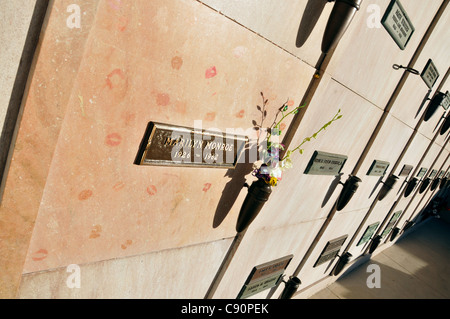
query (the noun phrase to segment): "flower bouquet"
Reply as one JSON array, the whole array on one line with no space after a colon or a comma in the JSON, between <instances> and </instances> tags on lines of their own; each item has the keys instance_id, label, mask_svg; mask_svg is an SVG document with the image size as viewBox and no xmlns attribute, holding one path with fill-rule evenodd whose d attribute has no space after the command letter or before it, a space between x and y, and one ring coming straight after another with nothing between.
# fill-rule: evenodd
<instances>
[{"instance_id":1,"label":"flower bouquet","mask_svg":"<svg viewBox=\"0 0 450 319\"><path fill-rule=\"evenodd\" d=\"M317 135L334 122L341 118L340 109L334 117L311 136L306 138L297 146L291 150L288 150L280 159L280 154L285 151L285 146L279 142L279 138L282 132L283 121L288 117L298 113L302 106L289 110L290 102L285 102L278 110L273 123L267 130L266 142L261 150L262 158L262 164L258 167L254 167L252 175L258 178L248 189L248 193L241 208L236 226L237 233L245 230L256 217L269 197L272 191L272 187L277 186L282 177L283 172L293 166L291 158L291 155L298 151L301 155L304 152L303 145L312 139L316 139ZM266 107L268 100L264 98L263 92L261 94L263 101L263 106L258 108L262 115L261 122L259 125L253 120L253 124L259 133L257 144L259 148L259 139L262 135L263 126L262 125L267 114ZM281 119L277 120L280 115L281 113Z\"/></svg>"}]
</instances>

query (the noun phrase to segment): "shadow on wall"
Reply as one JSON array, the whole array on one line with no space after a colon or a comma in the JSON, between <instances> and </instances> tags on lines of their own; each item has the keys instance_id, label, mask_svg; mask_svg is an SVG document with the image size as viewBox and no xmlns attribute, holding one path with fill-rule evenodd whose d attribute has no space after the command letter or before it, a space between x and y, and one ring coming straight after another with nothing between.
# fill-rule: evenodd
<instances>
[{"instance_id":1,"label":"shadow on wall","mask_svg":"<svg viewBox=\"0 0 450 319\"><path fill-rule=\"evenodd\" d=\"M309 0L305 8L299 28L296 40L296 45L298 48L302 47L307 40L315 26L328 0Z\"/></svg>"},{"instance_id":2,"label":"shadow on wall","mask_svg":"<svg viewBox=\"0 0 450 319\"><path fill-rule=\"evenodd\" d=\"M253 163L238 163L235 169L230 169L226 171L225 177L231 177L231 179L226 185L222 193L222 195L218 203L213 221L213 228L217 228L223 221L226 217L233 206L243 187L246 181L246 175L250 173L253 169Z\"/></svg>"}]
</instances>

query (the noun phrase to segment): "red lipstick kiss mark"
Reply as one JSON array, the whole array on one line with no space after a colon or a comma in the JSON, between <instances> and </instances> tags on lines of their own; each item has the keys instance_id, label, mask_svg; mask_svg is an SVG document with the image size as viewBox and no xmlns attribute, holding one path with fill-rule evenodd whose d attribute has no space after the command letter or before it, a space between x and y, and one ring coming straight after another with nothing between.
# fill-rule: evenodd
<instances>
[{"instance_id":1,"label":"red lipstick kiss mark","mask_svg":"<svg viewBox=\"0 0 450 319\"><path fill-rule=\"evenodd\" d=\"M125 75L124 75L122 70L118 69L116 69L111 72L111 73L107 75L106 82L107 86L111 89L117 86L118 82L117 84L115 80L114 82L115 76L117 76L122 79L125 79Z\"/></svg>"},{"instance_id":2,"label":"red lipstick kiss mark","mask_svg":"<svg viewBox=\"0 0 450 319\"><path fill-rule=\"evenodd\" d=\"M236 117L241 118L243 118L245 113L245 112L246 111L242 110L238 113L237 113Z\"/></svg>"},{"instance_id":3,"label":"red lipstick kiss mark","mask_svg":"<svg viewBox=\"0 0 450 319\"><path fill-rule=\"evenodd\" d=\"M48 251L44 249L41 249L39 250L33 254L32 260L35 261L41 261L45 259L48 255Z\"/></svg>"},{"instance_id":4,"label":"red lipstick kiss mark","mask_svg":"<svg viewBox=\"0 0 450 319\"><path fill-rule=\"evenodd\" d=\"M210 68L206 70L205 74L205 78L208 79L216 76L217 75L217 71L215 66L214 66L210 67Z\"/></svg>"},{"instance_id":5,"label":"red lipstick kiss mark","mask_svg":"<svg viewBox=\"0 0 450 319\"><path fill-rule=\"evenodd\" d=\"M82 201L89 199L93 194L92 190L84 190L79 193L78 198L81 202Z\"/></svg>"},{"instance_id":6,"label":"red lipstick kiss mark","mask_svg":"<svg viewBox=\"0 0 450 319\"><path fill-rule=\"evenodd\" d=\"M108 135L107 136L105 140L105 144L112 147L117 146L121 143L122 139L122 137L117 133L113 133Z\"/></svg>"},{"instance_id":7,"label":"red lipstick kiss mark","mask_svg":"<svg viewBox=\"0 0 450 319\"><path fill-rule=\"evenodd\" d=\"M151 185L147 187L147 192L150 196L154 196L157 192L157 188L153 185Z\"/></svg>"},{"instance_id":8,"label":"red lipstick kiss mark","mask_svg":"<svg viewBox=\"0 0 450 319\"><path fill-rule=\"evenodd\" d=\"M211 183L208 183L204 184L204 186L203 191L206 192L211 188L212 184Z\"/></svg>"},{"instance_id":9,"label":"red lipstick kiss mark","mask_svg":"<svg viewBox=\"0 0 450 319\"><path fill-rule=\"evenodd\" d=\"M181 57L177 56L176 56L172 58L171 63L173 69L179 70L183 64L183 59Z\"/></svg>"},{"instance_id":10,"label":"red lipstick kiss mark","mask_svg":"<svg viewBox=\"0 0 450 319\"><path fill-rule=\"evenodd\" d=\"M156 99L157 104L161 106L165 106L169 105L170 101L170 96L168 94L162 93L158 93Z\"/></svg>"}]
</instances>

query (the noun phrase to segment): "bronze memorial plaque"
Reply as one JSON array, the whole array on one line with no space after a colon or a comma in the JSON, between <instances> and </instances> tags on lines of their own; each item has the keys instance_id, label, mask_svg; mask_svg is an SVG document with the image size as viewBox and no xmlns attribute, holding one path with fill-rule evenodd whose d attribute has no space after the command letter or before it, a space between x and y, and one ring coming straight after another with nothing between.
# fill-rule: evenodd
<instances>
[{"instance_id":1,"label":"bronze memorial plaque","mask_svg":"<svg viewBox=\"0 0 450 319\"><path fill-rule=\"evenodd\" d=\"M415 29L411 21L406 12L401 4L399 0L391 0L391 1L386 11L381 20L381 22L384 27L402 51L404 50L408 43Z\"/></svg>"},{"instance_id":2,"label":"bronze memorial plaque","mask_svg":"<svg viewBox=\"0 0 450 319\"><path fill-rule=\"evenodd\" d=\"M408 174L412 171L413 167L414 166L408 165L404 165L399 175L400 176L405 176L410 175Z\"/></svg>"},{"instance_id":3,"label":"bronze memorial plaque","mask_svg":"<svg viewBox=\"0 0 450 319\"><path fill-rule=\"evenodd\" d=\"M382 233L381 236L383 239L386 235L390 234L389 233L392 229L399 218L400 218L403 211L398 211L394 213L393 214L389 222Z\"/></svg>"},{"instance_id":4,"label":"bronze memorial plaque","mask_svg":"<svg viewBox=\"0 0 450 319\"><path fill-rule=\"evenodd\" d=\"M165 124L161 123L151 122L148 125L135 160L134 164L139 165L179 166L198 167L225 168L235 168L238 160L242 154L248 139L247 137L225 133Z\"/></svg>"},{"instance_id":5,"label":"bronze memorial plaque","mask_svg":"<svg viewBox=\"0 0 450 319\"><path fill-rule=\"evenodd\" d=\"M364 244L370 240L373 234L374 234L380 223L381 222L377 222L372 224L367 227L365 232L356 246L360 246L360 245Z\"/></svg>"},{"instance_id":6,"label":"bronze memorial plaque","mask_svg":"<svg viewBox=\"0 0 450 319\"><path fill-rule=\"evenodd\" d=\"M326 262L335 258L338 254L342 246L346 240L348 236L349 235L345 235L338 238L331 240L327 243L313 267L316 267Z\"/></svg>"},{"instance_id":7,"label":"bronze memorial plaque","mask_svg":"<svg viewBox=\"0 0 450 319\"><path fill-rule=\"evenodd\" d=\"M343 155L329 153L317 151L315 151L308 164L305 170L304 174L315 175L332 175L334 176L339 174L348 158L347 156Z\"/></svg>"},{"instance_id":8,"label":"bronze memorial plaque","mask_svg":"<svg viewBox=\"0 0 450 319\"><path fill-rule=\"evenodd\" d=\"M382 161L378 160L374 160L372 164L367 173L368 176L384 176L385 173L390 164L389 162Z\"/></svg>"},{"instance_id":9,"label":"bronze memorial plaque","mask_svg":"<svg viewBox=\"0 0 450 319\"><path fill-rule=\"evenodd\" d=\"M293 255L289 255L279 259L256 266L252 270L237 297L237 299L244 299L267 289L269 289L277 285L280 281L283 275L285 270L289 264L293 257Z\"/></svg>"},{"instance_id":10,"label":"bronze memorial plaque","mask_svg":"<svg viewBox=\"0 0 450 319\"><path fill-rule=\"evenodd\" d=\"M428 168L426 168L422 167L418 173L417 176L417 178L421 178L421 177L425 176L425 175L428 170Z\"/></svg>"}]
</instances>

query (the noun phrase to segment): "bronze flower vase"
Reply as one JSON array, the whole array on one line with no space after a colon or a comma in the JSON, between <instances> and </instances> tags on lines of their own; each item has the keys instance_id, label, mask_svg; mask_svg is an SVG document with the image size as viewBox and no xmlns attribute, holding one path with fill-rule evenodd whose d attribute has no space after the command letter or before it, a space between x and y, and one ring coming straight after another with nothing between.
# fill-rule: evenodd
<instances>
[{"instance_id":1,"label":"bronze flower vase","mask_svg":"<svg viewBox=\"0 0 450 319\"><path fill-rule=\"evenodd\" d=\"M240 211L236 226L236 230L238 233L243 231L249 226L259 213L272 192L271 186L266 183L262 178L257 179L259 180L254 181L248 190L248 193L244 201Z\"/></svg>"}]
</instances>

